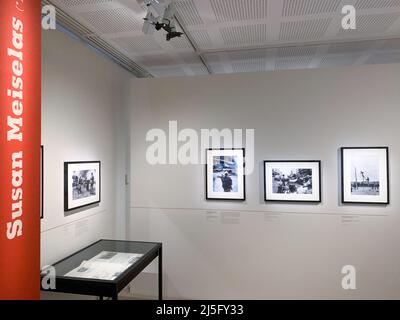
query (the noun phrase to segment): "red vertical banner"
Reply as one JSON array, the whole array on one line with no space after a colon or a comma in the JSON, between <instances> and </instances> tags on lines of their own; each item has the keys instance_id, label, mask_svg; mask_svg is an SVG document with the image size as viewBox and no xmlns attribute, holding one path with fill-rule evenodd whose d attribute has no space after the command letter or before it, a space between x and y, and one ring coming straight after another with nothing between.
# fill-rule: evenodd
<instances>
[{"instance_id":1,"label":"red vertical banner","mask_svg":"<svg viewBox=\"0 0 400 320\"><path fill-rule=\"evenodd\" d=\"M40 148L41 124L41 0L0 0L0 185L0 299L38 299L40 292Z\"/></svg>"}]
</instances>

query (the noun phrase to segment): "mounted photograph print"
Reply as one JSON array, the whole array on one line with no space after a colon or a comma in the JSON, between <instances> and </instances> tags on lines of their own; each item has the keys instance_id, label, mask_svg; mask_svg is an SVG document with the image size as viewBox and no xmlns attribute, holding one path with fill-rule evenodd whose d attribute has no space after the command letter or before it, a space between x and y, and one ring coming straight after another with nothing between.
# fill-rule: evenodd
<instances>
[{"instance_id":1,"label":"mounted photograph print","mask_svg":"<svg viewBox=\"0 0 400 320\"><path fill-rule=\"evenodd\" d=\"M347 148L341 148L342 172L342 203L384 204L389 204L389 170L388 147L365 147Z\"/></svg>"},{"instance_id":2,"label":"mounted photograph print","mask_svg":"<svg viewBox=\"0 0 400 320\"><path fill-rule=\"evenodd\" d=\"M321 202L321 161L291 161L264 161L264 195L265 201L294 202Z\"/></svg>"},{"instance_id":3,"label":"mounted photograph print","mask_svg":"<svg viewBox=\"0 0 400 320\"><path fill-rule=\"evenodd\" d=\"M98 203L100 202L101 183L101 166L100 161L95 161L91 162L64 162L64 210L67 211Z\"/></svg>"},{"instance_id":4,"label":"mounted photograph print","mask_svg":"<svg viewBox=\"0 0 400 320\"><path fill-rule=\"evenodd\" d=\"M212 200L212 199L221 200L245 200L245 186L244 163L245 149L207 149L206 180L206 198Z\"/></svg>"}]
</instances>

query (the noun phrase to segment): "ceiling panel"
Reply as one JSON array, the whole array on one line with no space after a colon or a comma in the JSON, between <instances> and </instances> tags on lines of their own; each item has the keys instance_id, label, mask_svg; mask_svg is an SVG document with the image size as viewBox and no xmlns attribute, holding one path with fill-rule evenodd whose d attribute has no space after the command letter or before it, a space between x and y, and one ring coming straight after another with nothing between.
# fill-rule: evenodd
<instances>
[{"instance_id":1,"label":"ceiling panel","mask_svg":"<svg viewBox=\"0 0 400 320\"><path fill-rule=\"evenodd\" d=\"M86 5L92 5L101 4L109 2L113 2L115 0L61 0L61 1L66 7L70 7Z\"/></svg>"},{"instance_id":2,"label":"ceiling panel","mask_svg":"<svg viewBox=\"0 0 400 320\"><path fill-rule=\"evenodd\" d=\"M357 0L355 4L355 8L358 9L370 9L383 8L387 8L400 7L400 0Z\"/></svg>"},{"instance_id":3,"label":"ceiling panel","mask_svg":"<svg viewBox=\"0 0 400 320\"><path fill-rule=\"evenodd\" d=\"M283 17L293 16L316 15L316 14L337 12L341 3L341 0L284 0L282 15Z\"/></svg>"},{"instance_id":4,"label":"ceiling panel","mask_svg":"<svg viewBox=\"0 0 400 320\"><path fill-rule=\"evenodd\" d=\"M133 36L114 38L111 41L124 50L129 53L143 53L151 51L160 51L162 48L154 38L150 36L144 35L137 36Z\"/></svg>"},{"instance_id":5,"label":"ceiling panel","mask_svg":"<svg viewBox=\"0 0 400 320\"><path fill-rule=\"evenodd\" d=\"M209 48L213 46L211 38L207 30L194 30L190 32L193 39L199 48Z\"/></svg>"},{"instance_id":6,"label":"ceiling panel","mask_svg":"<svg viewBox=\"0 0 400 320\"><path fill-rule=\"evenodd\" d=\"M340 43L330 45L328 50L327 53L332 54L339 54L356 52L360 52L369 50L373 44L373 42L371 41L363 41L361 42Z\"/></svg>"},{"instance_id":7,"label":"ceiling panel","mask_svg":"<svg viewBox=\"0 0 400 320\"><path fill-rule=\"evenodd\" d=\"M336 67L347 66L355 64L356 61L362 57L362 55L358 54L353 54L351 55L345 55L327 56L323 57L320 62L319 67Z\"/></svg>"},{"instance_id":8,"label":"ceiling panel","mask_svg":"<svg viewBox=\"0 0 400 320\"><path fill-rule=\"evenodd\" d=\"M371 56L367 62L367 63L372 64L377 64L396 63L400 63L400 52L395 52L397 53L377 53Z\"/></svg>"},{"instance_id":9,"label":"ceiling panel","mask_svg":"<svg viewBox=\"0 0 400 320\"><path fill-rule=\"evenodd\" d=\"M186 63L187 65L191 65L201 63L201 61L198 55L194 53L181 53L183 54L179 54L177 57L180 61Z\"/></svg>"},{"instance_id":10,"label":"ceiling panel","mask_svg":"<svg viewBox=\"0 0 400 320\"><path fill-rule=\"evenodd\" d=\"M149 68L149 70L154 76L159 77L181 76L185 76L188 75L183 68L178 66L179 67L167 67L153 68Z\"/></svg>"},{"instance_id":11,"label":"ceiling panel","mask_svg":"<svg viewBox=\"0 0 400 320\"><path fill-rule=\"evenodd\" d=\"M221 34L223 39L226 46L233 47L250 45L257 45L262 44L268 41L267 24L258 24L256 25L242 25L238 26L228 27L221 28Z\"/></svg>"},{"instance_id":12,"label":"ceiling panel","mask_svg":"<svg viewBox=\"0 0 400 320\"><path fill-rule=\"evenodd\" d=\"M179 50L180 49L192 49L192 47L191 45L185 36L180 37L182 38L176 38L169 42L168 44L172 46L172 48Z\"/></svg>"},{"instance_id":13,"label":"ceiling panel","mask_svg":"<svg viewBox=\"0 0 400 320\"><path fill-rule=\"evenodd\" d=\"M176 0L174 2L177 10L184 23L186 26L201 25L203 24L203 20L200 16L195 3L194 0Z\"/></svg>"},{"instance_id":14,"label":"ceiling panel","mask_svg":"<svg viewBox=\"0 0 400 320\"><path fill-rule=\"evenodd\" d=\"M155 54L153 55L147 55L140 60L140 61L144 66L149 67L156 67L171 66L175 66L178 64L176 60L172 56L165 54Z\"/></svg>"},{"instance_id":15,"label":"ceiling panel","mask_svg":"<svg viewBox=\"0 0 400 320\"><path fill-rule=\"evenodd\" d=\"M258 50L239 51L227 53L230 61L245 60L254 60L265 59L268 55L268 50L262 49Z\"/></svg>"},{"instance_id":16,"label":"ceiling panel","mask_svg":"<svg viewBox=\"0 0 400 320\"><path fill-rule=\"evenodd\" d=\"M217 63L217 64L221 62L221 58L219 53L206 53L208 54L204 54L203 56L209 64L212 64Z\"/></svg>"},{"instance_id":17,"label":"ceiling panel","mask_svg":"<svg viewBox=\"0 0 400 320\"><path fill-rule=\"evenodd\" d=\"M252 20L263 19L267 19L267 0L250 0L246 1L240 0L210 0L213 11L218 22Z\"/></svg>"},{"instance_id":18,"label":"ceiling panel","mask_svg":"<svg viewBox=\"0 0 400 320\"><path fill-rule=\"evenodd\" d=\"M383 50L400 50L400 39L395 39L391 40L385 40L381 48Z\"/></svg>"},{"instance_id":19,"label":"ceiling panel","mask_svg":"<svg viewBox=\"0 0 400 320\"><path fill-rule=\"evenodd\" d=\"M295 58L282 58L276 59L275 64L275 70L298 69L304 69L308 68L313 58L309 57L297 57Z\"/></svg>"},{"instance_id":20,"label":"ceiling panel","mask_svg":"<svg viewBox=\"0 0 400 320\"><path fill-rule=\"evenodd\" d=\"M199 65L194 65L189 67L193 74L194 75L207 75L209 74L207 68L202 64L197 64Z\"/></svg>"},{"instance_id":21,"label":"ceiling panel","mask_svg":"<svg viewBox=\"0 0 400 320\"><path fill-rule=\"evenodd\" d=\"M309 41L316 40L323 37L327 30L332 19L330 18L321 18L323 19L318 19L295 21L290 21L281 23L279 38L281 40L305 40Z\"/></svg>"},{"instance_id":22,"label":"ceiling panel","mask_svg":"<svg viewBox=\"0 0 400 320\"><path fill-rule=\"evenodd\" d=\"M266 71L266 63L265 59L260 59L256 60L246 60L232 63L233 72L237 73L252 72L259 72Z\"/></svg>"},{"instance_id":23,"label":"ceiling panel","mask_svg":"<svg viewBox=\"0 0 400 320\"><path fill-rule=\"evenodd\" d=\"M50 1L88 30L82 37L89 39L95 35L107 43L124 56L158 76L175 75L194 75L207 73L208 66L213 73L228 73L258 71L278 69L326 67L371 63L385 63L397 61L396 55L400 55L400 0L200 0L173 0L181 23L195 46L185 36L166 41L164 31L157 32L152 36L145 36L141 30L146 11L134 0L42 0ZM344 4L354 4L357 10L357 30L342 30L341 25L342 16L341 9ZM199 56L203 57L207 67L202 63Z\"/></svg>"},{"instance_id":24,"label":"ceiling panel","mask_svg":"<svg viewBox=\"0 0 400 320\"><path fill-rule=\"evenodd\" d=\"M135 16L131 10L127 8L115 8L111 9L103 10L96 11L84 12L80 14L83 19L87 21L88 25L93 27L103 33L109 33L126 32L138 30L141 30L142 26L142 21L137 20Z\"/></svg>"},{"instance_id":25,"label":"ceiling panel","mask_svg":"<svg viewBox=\"0 0 400 320\"><path fill-rule=\"evenodd\" d=\"M306 46L302 47L283 47L278 49L277 57L287 57L306 56L314 56L317 51L318 47L314 46Z\"/></svg>"},{"instance_id":26,"label":"ceiling panel","mask_svg":"<svg viewBox=\"0 0 400 320\"><path fill-rule=\"evenodd\" d=\"M379 34L384 34L400 17L400 11L398 12L388 13L358 16L356 22L356 30L345 30L339 27L338 26L339 31L339 35L347 35L368 34L372 35Z\"/></svg>"},{"instance_id":27,"label":"ceiling panel","mask_svg":"<svg viewBox=\"0 0 400 320\"><path fill-rule=\"evenodd\" d=\"M212 71L212 74L223 74L230 73L232 72L227 72L224 67L221 63L212 63L214 64L210 64L210 67Z\"/></svg>"}]
</instances>

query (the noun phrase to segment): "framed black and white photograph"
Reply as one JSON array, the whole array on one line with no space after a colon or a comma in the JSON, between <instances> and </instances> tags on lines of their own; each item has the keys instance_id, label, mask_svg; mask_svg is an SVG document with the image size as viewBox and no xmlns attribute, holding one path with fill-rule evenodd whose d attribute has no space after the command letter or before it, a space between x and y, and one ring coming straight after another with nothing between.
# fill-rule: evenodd
<instances>
[{"instance_id":1,"label":"framed black and white photograph","mask_svg":"<svg viewBox=\"0 0 400 320\"><path fill-rule=\"evenodd\" d=\"M264 195L265 201L294 202L312 202L317 203L321 202L321 161L300 161L290 160L288 161L264 161Z\"/></svg>"},{"instance_id":2,"label":"framed black and white photograph","mask_svg":"<svg viewBox=\"0 0 400 320\"><path fill-rule=\"evenodd\" d=\"M389 204L389 162L388 155L389 151L388 147L346 147L341 148L342 180L342 203L384 204Z\"/></svg>"},{"instance_id":3,"label":"framed black and white photograph","mask_svg":"<svg viewBox=\"0 0 400 320\"><path fill-rule=\"evenodd\" d=\"M101 198L101 166L100 161L87 162L64 162L64 210L68 211L90 205L99 203Z\"/></svg>"},{"instance_id":4,"label":"framed black and white photograph","mask_svg":"<svg viewBox=\"0 0 400 320\"><path fill-rule=\"evenodd\" d=\"M223 200L245 200L245 182L244 165L245 149L208 149L206 157L207 161L206 168L206 198L212 200L212 199Z\"/></svg>"}]
</instances>

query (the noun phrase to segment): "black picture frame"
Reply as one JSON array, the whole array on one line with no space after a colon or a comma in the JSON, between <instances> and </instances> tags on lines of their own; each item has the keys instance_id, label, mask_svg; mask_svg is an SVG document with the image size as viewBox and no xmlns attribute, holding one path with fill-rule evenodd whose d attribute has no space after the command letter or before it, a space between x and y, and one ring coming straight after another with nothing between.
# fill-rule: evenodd
<instances>
[{"instance_id":1,"label":"black picture frame","mask_svg":"<svg viewBox=\"0 0 400 320\"><path fill-rule=\"evenodd\" d=\"M389 155L389 146L379 146L377 147L341 147L340 152L341 160L340 158L341 168L341 200L342 204L349 204L372 205L390 205L390 178ZM344 166L345 158L344 154L346 150L385 150L386 158L385 164L386 166L386 174L385 176L386 180L387 192L385 201L376 201L378 202L370 201L351 201L345 200L345 173Z\"/></svg>"},{"instance_id":2,"label":"black picture frame","mask_svg":"<svg viewBox=\"0 0 400 320\"><path fill-rule=\"evenodd\" d=\"M303 203L318 204L322 202L322 164L321 160L263 160L263 169L264 173L263 175L264 181L263 179L264 191L264 202L287 203ZM317 174L318 172L318 179L319 185L317 189L319 192L317 200L301 200L295 199L297 200L289 199L272 199L267 197L267 189L266 184L267 186L266 164L269 163L313 163L318 165Z\"/></svg>"},{"instance_id":3,"label":"black picture frame","mask_svg":"<svg viewBox=\"0 0 400 320\"><path fill-rule=\"evenodd\" d=\"M242 151L243 163L243 195L242 197L232 198L226 198L220 197L210 196L209 187L208 189L209 184L209 180L208 169L209 165L213 165L206 161L205 170L205 176L206 200L213 200L234 201L239 201L241 202L246 200L246 185L245 164L246 160L245 155L245 148L209 148L207 149L206 150L206 159L208 159L208 153L211 151Z\"/></svg>"},{"instance_id":4,"label":"black picture frame","mask_svg":"<svg viewBox=\"0 0 400 320\"><path fill-rule=\"evenodd\" d=\"M43 219L44 217L44 147L45 146L41 145L40 162L40 219Z\"/></svg>"},{"instance_id":5,"label":"black picture frame","mask_svg":"<svg viewBox=\"0 0 400 320\"><path fill-rule=\"evenodd\" d=\"M101 161L72 161L68 162L64 162L64 211L66 212L74 210L79 209L96 204L100 203L101 201ZM96 196L98 193L98 200L92 201L88 201L87 203L80 205L74 206L70 206L69 203L69 189L68 178L69 166L74 165L87 165L89 164L98 165L98 182L96 182Z\"/></svg>"}]
</instances>

